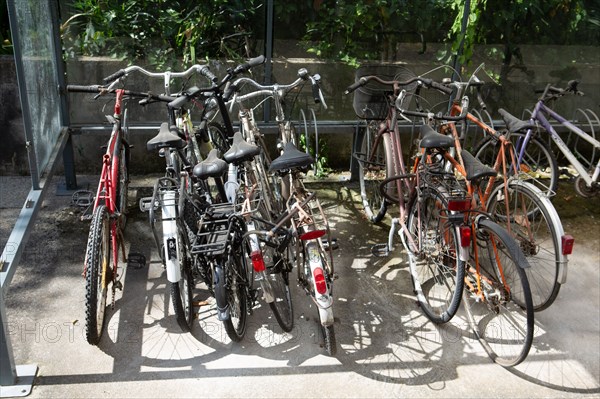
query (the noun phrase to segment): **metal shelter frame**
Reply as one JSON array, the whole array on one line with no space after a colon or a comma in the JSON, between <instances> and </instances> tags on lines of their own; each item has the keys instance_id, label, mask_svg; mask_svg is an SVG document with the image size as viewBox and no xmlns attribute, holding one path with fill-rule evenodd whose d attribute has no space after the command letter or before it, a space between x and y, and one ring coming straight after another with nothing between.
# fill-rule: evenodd
<instances>
[{"instance_id":1,"label":"metal shelter frame","mask_svg":"<svg viewBox=\"0 0 600 399\"><path fill-rule=\"evenodd\" d=\"M5 297L36 219L42 201L49 188L49 183L58 160L62 154L65 165L65 173L68 185L76 185L73 163L73 154L68 128L69 123L66 100L64 91L65 83L59 32L58 0L39 0L35 2L23 0L6 0L12 37L16 69L28 155L32 187L22 208L0 258L0 397L26 396L31 392L38 365L15 365L5 306ZM39 79L32 79L30 75L41 72L34 66L45 65L50 76L40 74ZM49 24L51 35L47 36L46 27L38 21L30 21L37 16L43 16L45 23Z\"/></svg>"}]
</instances>

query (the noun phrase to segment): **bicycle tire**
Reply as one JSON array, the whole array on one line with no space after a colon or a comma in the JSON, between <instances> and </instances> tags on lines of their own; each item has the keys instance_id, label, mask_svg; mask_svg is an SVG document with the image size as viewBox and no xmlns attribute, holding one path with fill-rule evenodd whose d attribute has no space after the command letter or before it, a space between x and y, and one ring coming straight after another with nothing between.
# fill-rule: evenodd
<instances>
[{"instance_id":1,"label":"bicycle tire","mask_svg":"<svg viewBox=\"0 0 600 399\"><path fill-rule=\"evenodd\" d=\"M118 176L116 197L117 201L117 210L119 213L119 229L124 230L127 222L128 200L128 189L129 179L128 168L130 153L129 149L123 143L120 153L121 154L120 158Z\"/></svg>"},{"instance_id":2,"label":"bicycle tire","mask_svg":"<svg viewBox=\"0 0 600 399\"><path fill-rule=\"evenodd\" d=\"M247 327L248 303L248 291L250 287L248 285L248 266L242 238L245 228L239 219L233 218L230 223L235 223L231 230L233 237L225 263L223 273L224 278L218 278L213 280L216 284L216 289L220 290L225 296L229 310L229 317L223 321L226 332L232 341L237 342L241 341L245 334Z\"/></svg>"},{"instance_id":3,"label":"bicycle tire","mask_svg":"<svg viewBox=\"0 0 600 399\"><path fill-rule=\"evenodd\" d=\"M409 267L415 295L418 303L428 319L437 324L445 323L451 320L456 313L460 304L464 284L465 262L459 259L460 248L455 227L449 223L443 213L448 207L448 198L444 192L432 187L426 187L421 190L419 198L412 202L407 221L408 232L415 242L422 242L424 246L415 253L409 251ZM422 223L419 230L419 219Z\"/></svg>"},{"instance_id":4,"label":"bicycle tire","mask_svg":"<svg viewBox=\"0 0 600 399\"><path fill-rule=\"evenodd\" d=\"M558 180L559 174L556 157L545 142L536 135L532 135L529 141L522 161L519 167L519 171L534 176L533 180L538 188L548 195L555 193L558 186ZM478 144L474 150L475 157L481 161L486 165L494 165L499 151L499 142L491 136L488 136ZM526 134L522 132L515 132L508 135L511 141L515 152L515 156L518 156L516 142L522 143ZM507 166L511 172L509 176L513 174L513 168L507 153L507 158L510 162Z\"/></svg>"},{"instance_id":5,"label":"bicycle tire","mask_svg":"<svg viewBox=\"0 0 600 399\"><path fill-rule=\"evenodd\" d=\"M494 362L505 367L516 366L527 357L532 344L534 329L534 312L530 289L525 270L529 266L526 258L513 238L501 226L489 219L481 219L477 224L474 240L477 244L471 252L472 259L477 257L478 263L473 260L467 271L465 279L469 281L463 292L463 300L469 323L483 347ZM479 296L472 287L477 287L475 267L479 269L483 297ZM498 261L502 262L502 269L498 269Z\"/></svg>"},{"instance_id":6,"label":"bicycle tire","mask_svg":"<svg viewBox=\"0 0 600 399\"><path fill-rule=\"evenodd\" d=\"M105 320L105 315L108 289L108 285L111 280L108 275L112 253L110 231L110 219L105 205L101 205L96 208L92 217L86 250L86 255L84 263L85 277L85 315L86 339L89 344L97 345L101 337Z\"/></svg>"},{"instance_id":7,"label":"bicycle tire","mask_svg":"<svg viewBox=\"0 0 600 399\"><path fill-rule=\"evenodd\" d=\"M337 352L337 345L334 327L333 325L325 326L320 324L321 332L323 336L324 342L324 348L326 352L329 356L335 356Z\"/></svg>"},{"instance_id":8,"label":"bicycle tire","mask_svg":"<svg viewBox=\"0 0 600 399\"><path fill-rule=\"evenodd\" d=\"M174 283L170 281L170 287L171 299L177 323L183 332L190 332L193 321L193 289L194 285L191 264L186 252L184 242L181 236L178 239L181 250L179 255L181 274L181 281Z\"/></svg>"},{"instance_id":9,"label":"bicycle tire","mask_svg":"<svg viewBox=\"0 0 600 399\"><path fill-rule=\"evenodd\" d=\"M531 265L527 272L533 300L534 310L539 311L546 309L555 301L561 286L559 279L562 259L561 254L560 239L563 231L559 216L550 201L542 198L543 194L534 186L527 182L512 180L509 184L508 191L509 199L505 199L504 184L495 187L488 200L487 210L501 226L505 227L515 239ZM509 217L506 210L506 203L509 204Z\"/></svg>"},{"instance_id":10,"label":"bicycle tire","mask_svg":"<svg viewBox=\"0 0 600 399\"><path fill-rule=\"evenodd\" d=\"M360 153L354 155L358 160L358 166L360 189L361 196L364 210L368 219L373 223L377 223L381 221L387 212L388 203L381 194L381 183L394 174L391 170L393 166L393 154L391 150L391 138L389 133L387 132L379 136L377 132L378 127L376 122L372 122L367 125L362 141ZM377 137L382 137L378 143ZM376 150L372 151L374 146L376 146Z\"/></svg>"},{"instance_id":11,"label":"bicycle tire","mask_svg":"<svg viewBox=\"0 0 600 399\"><path fill-rule=\"evenodd\" d=\"M289 287L289 270L287 270L287 266L284 266L286 270L275 271L268 274L274 299L269 305L279 325L283 331L288 332L292 331L294 324L294 317L293 306L290 288Z\"/></svg>"}]
</instances>

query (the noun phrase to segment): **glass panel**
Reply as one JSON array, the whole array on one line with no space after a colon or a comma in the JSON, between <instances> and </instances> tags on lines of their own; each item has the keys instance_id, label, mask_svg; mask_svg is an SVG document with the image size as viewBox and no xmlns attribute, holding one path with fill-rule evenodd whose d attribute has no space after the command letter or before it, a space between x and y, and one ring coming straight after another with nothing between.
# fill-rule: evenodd
<instances>
[{"instance_id":1,"label":"glass panel","mask_svg":"<svg viewBox=\"0 0 600 399\"><path fill-rule=\"evenodd\" d=\"M18 31L19 42L14 45L19 46L22 57L23 76L20 76L20 84L24 84L26 88L28 110L23 115L29 114L31 131L33 138L33 146L36 156L38 174L44 171L61 130L60 107L60 101L58 89L58 77L53 37L50 33L54 31L53 26L51 7L51 0L46 1L38 0L14 0Z\"/></svg>"}]
</instances>

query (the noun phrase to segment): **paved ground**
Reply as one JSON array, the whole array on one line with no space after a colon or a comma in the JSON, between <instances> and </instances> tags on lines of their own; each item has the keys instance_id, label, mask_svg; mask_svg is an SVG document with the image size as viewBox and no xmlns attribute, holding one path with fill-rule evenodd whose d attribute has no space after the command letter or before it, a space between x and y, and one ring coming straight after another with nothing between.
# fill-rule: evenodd
<instances>
[{"instance_id":1,"label":"paved ground","mask_svg":"<svg viewBox=\"0 0 600 399\"><path fill-rule=\"evenodd\" d=\"M240 343L230 343L210 307L202 307L192 333L181 334L167 300L166 277L152 242L146 215L132 207L126 231L127 250L141 252L149 259L147 268L125 270L123 292L117 295L115 309L108 313L107 331L98 347L88 345L83 335L84 286L81 274L88 223L79 221L80 209L69 206L70 198L48 195L6 299L9 331L17 364L37 364L39 369L31 397L387 397L600 397L600 211L597 200L584 201L576 197L569 185L562 185L557 202L566 229L576 236L575 255L570 258L568 281L562 288L555 305L536 316L536 336L528 360L512 370L493 364L469 331L462 312L449 325L438 327L428 322L414 302L405 255L398 250L390 258L377 258L371 255L371 245L387 240L387 226L372 226L363 218L354 183L337 182L320 185L319 194L332 220L340 246L335 258L339 277L335 286L335 307L338 354L335 358L324 356L315 322L316 311L298 288L293 291L297 325L291 333L283 335L265 305L254 310L245 339ZM0 240L3 245L28 189L26 178L0 178L1 209ZM150 181L138 178L132 185L131 197L146 195ZM93 186L94 178L79 177L79 184Z\"/></svg>"}]
</instances>

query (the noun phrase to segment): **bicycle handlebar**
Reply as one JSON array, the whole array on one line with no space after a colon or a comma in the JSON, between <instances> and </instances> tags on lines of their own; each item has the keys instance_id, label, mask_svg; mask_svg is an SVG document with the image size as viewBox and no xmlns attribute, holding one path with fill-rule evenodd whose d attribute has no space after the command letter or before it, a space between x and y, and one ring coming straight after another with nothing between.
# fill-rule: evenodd
<instances>
[{"instance_id":1,"label":"bicycle handlebar","mask_svg":"<svg viewBox=\"0 0 600 399\"><path fill-rule=\"evenodd\" d=\"M192 66L185 71L181 72L151 72L141 67L134 65L128 67L120 70L102 80L106 84L110 83L134 71L139 72L150 77L161 77L184 78L188 77L196 73L207 78L214 83L218 80L215 75L212 73L207 65L199 65L197 64Z\"/></svg>"},{"instance_id":2,"label":"bicycle handlebar","mask_svg":"<svg viewBox=\"0 0 600 399\"><path fill-rule=\"evenodd\" d=\"M100 95L110 94L114 94L115 91L107 89L105 86L97 85L67 85L67 91L72 92L95 93L100 93ZM123 90L123 94L130 97L134 97L155 100L153 101L167 102L171 102L177 99L178 97L169 96L163 95L158 95L148 92L136 92L127 90Z\"/></svg>"},{"instance_id":3,"label":"bicycle handlebar","mask_svg":"<svg viewBox=\"0 0 600 399\"><path fill-rule=\"evenodd\" d=\"M368 76L361 77L358 81L351 85L346 89L345 94L348 94L354 91L360 87L366 85L369 81L374 80L384 85L393 86L406 86L412 83L417 82L421 85L435 89L451 96L453 90L452 88L444 84L439 83L429 78L423 78L418 76L410 79L406 81L402 81L394 80L388 81L384 80L377 76L372 75Z\"/></svg>"}]
</instances>

